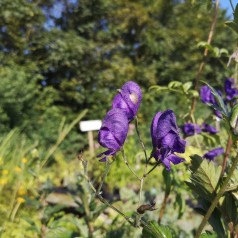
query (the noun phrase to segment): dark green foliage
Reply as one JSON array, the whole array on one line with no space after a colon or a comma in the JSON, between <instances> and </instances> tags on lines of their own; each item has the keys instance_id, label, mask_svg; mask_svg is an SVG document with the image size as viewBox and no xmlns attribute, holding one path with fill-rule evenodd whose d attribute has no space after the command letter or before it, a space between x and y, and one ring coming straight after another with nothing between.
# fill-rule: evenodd
<instances>
[{"instance_id":1,"label":"dark green foliage","mask_svg":"<svg viewBox=\"0 0 238 238\"><path fill-rule=\"evenodd\" d=\"M143 229L142 236L144 238L171 238L175 237L175 235L171 229L171 228L162 225L158 225L156 221L150 221L145 225Z\"/></svg>"}]
</instances>

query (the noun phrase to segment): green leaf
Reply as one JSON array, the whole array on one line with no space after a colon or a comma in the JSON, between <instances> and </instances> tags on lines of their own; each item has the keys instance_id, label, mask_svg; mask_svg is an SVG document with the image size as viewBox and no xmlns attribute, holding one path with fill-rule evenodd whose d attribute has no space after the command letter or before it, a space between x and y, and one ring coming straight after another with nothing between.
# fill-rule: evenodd
<instances>
[{"instance_id":1,"label":"green leaf","mask_svg":"<svg viewBox=\"0 0 238 238\"><path fill-rule=\"evenodd\" d=\"M168 88L178 88L182 86L182 83L178 81L173 81L168 84Z\"/></svg>"},{"instance_id":2,"label":"green leaf","mask_svg":"<svg viewBox=\"0 0 238 238\"><path fill-rule=\"evenodd\" d=\"M199 95L198 91L194 90L189 90L189 94L194 97L199 97Z\"/></svg>"},{"instance_id":3,"label":"green leaf","mask_svg":"<svg viewBox=\"0 0 238 238\"><path fill-rule=\"evenodd\" d=\"M216 233L206 232L208 233L205 233L201 234L200 238L217 238L217 237Z\"/></svg>"},{"instance_id":4,"label":"green leaf","mask_svg":"<svg viewBox=\"0 0 238 238\"><path fill-rule=\"evenodd\" d=\"M157 85L153 86L152 86L148 89L151 91L156 90L154 91L168 90L168 88L166 87L161 86Z\"/></svg>"},{"instance_id":5,"label":"green leaf","mask_svg":"<svg viewBox=\"0 0 238 238\"><path fill-rule=\"evenodd\" d=\"M155 221L149 221L146 226L143 227L142 236L144 238L172 238L174 237L174 233L172 229L167 226L160 225Z\"/></svg>"},{"instance_id":6,"label":"green leaf","mask_svg":"<svg viewBox=\"0 0 238 238\"><path fill-rule=\"evenodd\" d=\"M233 222L231 223L236 224L237 224L238 218L238 206L236 204L236 198L231 194L233 193L225 193L225 197L222 203L222 207L221 208L223 212L224 216L225 219L227 223Z\"/></svg>"},{"instance_id":7,"label":"green leaf","mask_svg":"<svg viewBox=\"0 0 238 238\"><path fill-rule=\"evenodd\" d=\"M219 180L221 171L221 166L216 167L213 162L208 162L205 158L204 160L200 157L196 155L197 156L191 156L191 166L190 168L191 172L190 181L187 181L187 185L196 193L200 196L211 202L214 198L219 184Z\"/></svg>"},{"instance_id":8,"label":"green leaf","mask_svg":"<svg viewBox=\"0 0 238 238\"><path fill-rule=\"evenodd\" d=\"M184 83L182 87L184 92L187 92L192 86L192 82L186 82L185 85Z\"/></svg>"},{"instance_id":9,"label":"green leaf","mask_svg":"<svg viewBox=\"0 0 238 238\"><path fill-rule=\"evenodd\" d=\"M224 23L230 28L237 33L238 33L238 23L232 21L228 21Z\"/></svg>"}]
</instances>

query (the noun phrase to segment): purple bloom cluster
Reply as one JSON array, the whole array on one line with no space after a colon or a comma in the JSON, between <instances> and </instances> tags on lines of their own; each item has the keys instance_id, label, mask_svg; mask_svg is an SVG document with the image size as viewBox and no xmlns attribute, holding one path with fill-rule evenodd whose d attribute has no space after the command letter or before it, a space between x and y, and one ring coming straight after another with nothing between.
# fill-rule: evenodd
<instances>
[{"instance_id":1,"label":"purple bloom cluster","mask_svg":"<svg viewBox=\"0 0 238 238\"><path fill-rule=\"evenodd\" d=\"M141 102L142 96L141 89L135 82L129 81L123 85L118 94L114 98L112 104L112 108L106 115L99 131L98 138L99 144L107 149L106 151L98 155L97 157L104 157L99 161L106 161L108 156L114 156L122 147L126 139L128 132L129 122L135 117ZM171 167L170 163L178 164L184 161L184 159L174 154L176 152L181 153L185 153L185 146L186 142L179 137L179 130L176 123L176 118L172 110L165 110L167 111L157 113L154 117L151 126L151 133L153 148L152 155L156 160L160 159L168 171Z\"/></svg>"},{"instance_id":2,"label":"purple bloom cluster","mask_svg":"<svg viewBox=\"0 0 238 238\"><path fill-rule=\"evenodd\" d=\"M151 126L151 132L153 148L152 156L157 160L160 158L162 162L165 166L167 170L170 170L170 163L178 164L184 161L184 159L174 154L174 152L183 153L185 152L185 146L186 142L180 138L179 134L179 130L176 123L176 118L172 110L167 110L163 112L158 112L154 117Z\"/></svg>"},{"instance_id":3,"label":"purple bloom cluster","mask_svg":"<svg viewBox=\"0 0 238 238\"><path fill-rule=\"evenodd\" d=\"M203 158L205 158L211 161L213 161L215 157L224 153L224 149L221 147L217 148L216 148L207 152L207 153L203 155Z\"/></svg>"},{"instance_id":4,"label":"purple bloom cluster","mask_svg":"<svg viewBox=\"0 0 238 238\"><path fill-rule=\"evenodd\" d=\"M226 99L229 101L231 101L234 97L238 95L238 91L235 84L235 79L233 78L228 78L227 80L226 78L225 85Z\"/></svg>"},{"instance_id":5,"label":"purple bloom cluster","mask_svg":"<svg viewBox=\"0 0 238 238\"><path fill-rule=\"evenodd\" d=\"M142 93L140 88L134 81L129 81L123 85L118 94L114 97L112 105L112 109L107 113L104 119L98 135L98 141L100 145L108 149L104 152L98 155L97 157L105 156L99 161L106 161L107 157L115 155L119 151L123 145L126 139L128 131L129 123L135 116L138 110L142 97Z\"/></svg>"}]
</instances>

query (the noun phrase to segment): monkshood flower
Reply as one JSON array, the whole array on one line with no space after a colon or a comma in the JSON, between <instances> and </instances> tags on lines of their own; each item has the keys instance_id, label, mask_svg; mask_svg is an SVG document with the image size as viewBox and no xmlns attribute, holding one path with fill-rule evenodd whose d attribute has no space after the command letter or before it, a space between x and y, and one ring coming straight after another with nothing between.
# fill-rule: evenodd
<instances>
[{"instance_id":1,"label":"monkshood flower","mask_svg":"<svg viewBox=\"0 0 238 238\"><path fill-rule=\"evenodd\" d=\"M141 102L142 97L142 93L140 88L139 85L132 81L129 81L125 83L119 91L119 94L116 95L113 100L112 104L112 108L119 108L125 111L129 121L133 120L137 112Z\"/></svg>"},{"instance_id":2,"label":"monkshood flower","mask_svg":"<svg viewBox=\"0 0 238 238\"><path fill-rule=\"evenodd\" d=\"M202 156L204 157L202 158L205 158L211 161L213 161L215 157L224 153L224 149L221 147L217 148L214 148L216 149L211 150Z\"/></svg>"},{"instance_id":3,"label":"monkshood flower","mask_svg":"<svg viewBox=\"0 0 238 238\"><path fill-rule=\"evenodd\" d=\"M207 103L217 106L217 103L213 94L212 93L210 88L206 85L200 88L200 94L201 100L203 103ZM219 111L215 110L214 111L215 115L220 118L222 118L222 114ZM221 96L221 92L220 91L216 91L220 94Z\"/></svg>"},{"instance_id":4,"label":"monkshood flower","mask_svg":"<svg viewBox=\"0 0 238 238\"><path fill-rule=\"evenodd\" d=\"M233 78L228 78L227 80L226 78L225 85L226 99L229 101L233 99L234 97L238 95L238 91L235 86L236 86L235 83L235 79Z\"/></svg>"},{"instance_id":5,"label":"monkshood flower","mask_svg":"<svg viewBox=\"0 0 238 238\"><path fill-rule=\"evenodd\" d=\"M191 123L185 123L181 128L185 136L192 136L192 135L201 133L201 129L199 125Z\"/></svg>"},{"instance_id":6,"label":"monkshood flower","mask_svg":"<svg viewBox=\"0 0 238 238\"><path fill-rule=\"evenodd\" d=\"M211 134L216 134L218 131L216 128L212 126L205 123L203 123L202 126L202 130L203 132L207 132Z\"/></svg>"},{"instance_id":7,"label":"monkshood flower","mask_svg":"<svg viewBox=\"0 0 238 238\"><path fill-rule=\"evenodd\" d=\"M210 88L206 85L204 87L203 85L200 89L200 93L201 101L204 103L209 103L215 105L216 105L216 101L214 95L212 93Z\"/></svg>"},{"instance_id":8,"label":"monkshood flower","mask_svg":"<svg viewBox=\"0 0 238 238\"><path fill-rule=\"evenodd\" d=\"M172 110L167 110L163 112L158 112L154 117L151 126L151 133L153 148L152 156L157 160L160 159L165 166L167 170L171 169L170 163L178 164L186 160L174 154L174 152L183 153L185 152L185 146L186 142L180 138L179 134L179 130L176 123L176 118Z\"/></svg>"},{"instance_id":9,"label":"monkshood flower","mask_svg":"<svg viewBox=\"0 0 238 238\"><path fill-rule=\"evenodd\" d=\"M128 131L128 121L126 113L122 110L117 108L113 109L111 109L106 115L102 123L102 125L99 131L98 137L98 141L100 145L108 149L104 152L98 155L97 157L105 156L99 161L106 161L107 157L115 155L117 151L119 151L123 145L126 139Z\"/></svg>"}]
</instances>

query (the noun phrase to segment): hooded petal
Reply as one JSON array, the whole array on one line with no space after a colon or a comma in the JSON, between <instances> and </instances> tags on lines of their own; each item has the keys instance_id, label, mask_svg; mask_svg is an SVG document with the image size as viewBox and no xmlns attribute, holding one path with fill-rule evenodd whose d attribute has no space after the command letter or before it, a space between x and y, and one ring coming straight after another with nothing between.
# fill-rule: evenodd
<instances>
[{"instance_id":1,"label":"hooded petal","mask_svg":"<svg viewBox=\"0 0 238 238\"><path fill-rule=\"evenodd\" d=\"M156 148L158 145L158 135L157 131L158 121L163 112L158 112L154 117L152 121L151 128L151 134L153 147Z\"/></svg>"},{"instance_id":2,"label":"hooded petal","mask_svg":"<svg viewBox=\"0 0 238 238\"><path fill-rule=\"evenodd\" d=\"M142 93L140 88L139 85L132 81L129 81L123 85L121 89L119 94L114 97L112 104L112 108L119 108L123 110L124 110L127 115L129 121L131 121L135 116L139 108L141 101L142 97Z\"/></svg>"},{"instance_id":3,"label":"hooded petal","mask_svg":"<svg viewBox=\"0 0 238 238\"><path fill-rule=\"evenodd\" d=\"M183 153L184 154L186 141L182 140L179 135L179 130L176 123L176 118L172 110L168 110L164 112L158 112L154 117L152 121L151 128L151 133L153 148L153 155L156 159L160 158L161 160L165 165L168 171L169 169L170 171L170 160L168 159L174 152ZM171 157L172 160L175 157Z\"/></svg>"},{"instance_id":4,"label":"hooded petal","mask_svg":"<svg viewBox=\"0 0 238 238\"><path fill-rule=\"evenodd\" d=\"M111 109L107 114L103 121L101 129L100 128L99 133L98 140L100 145L109 149L115 150L119 150L123 145L125 141L128 131L128 121L127 116L123 110L115 108L117 109Z\"/></svg>"}]
</instances>

